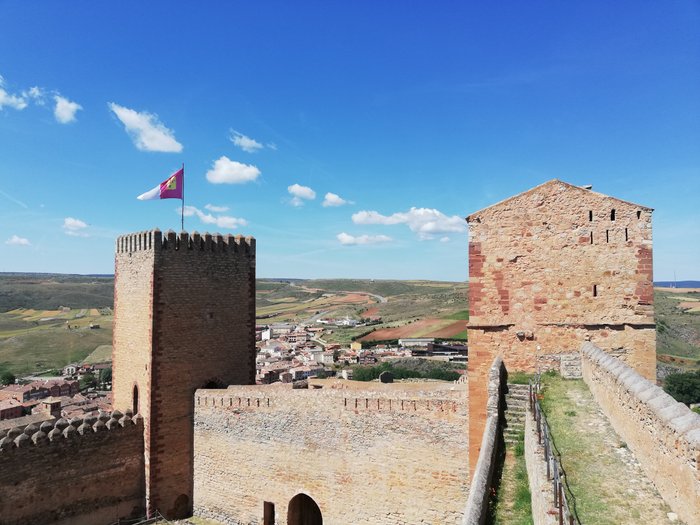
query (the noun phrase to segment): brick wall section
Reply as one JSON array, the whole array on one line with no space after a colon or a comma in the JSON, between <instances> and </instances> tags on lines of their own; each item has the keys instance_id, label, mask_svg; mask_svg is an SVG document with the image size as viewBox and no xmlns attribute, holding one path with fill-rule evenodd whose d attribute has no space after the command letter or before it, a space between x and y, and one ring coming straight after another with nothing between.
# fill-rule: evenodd
<instances>
[{"instance_id":1,"label":"brick wall section","mask_svg":"<svg viewBox=\"0 0 700 525\"><path fill-rule=\"evenodd\" d=\"M677 402L656 385L644 378L628 366L604 352L591 343L585 343L582 348L582 371L584 380L616 431L627 444L665 500L685 523L700 525L700 415L691 412L686 405Z\"/></svg>"},{"instance_id":2,"label":"brick wall section","mask_svg":"<svg viewBox=\"0 0 700 525\"><path fill-rule=\"evenodd\" d=\"M120 237L117 241L115 284L114 376L115 400L131 399L134 383L138 383L141 411L145 419L145 455L147 502L149 513L157 509L170 519L190 516L192 508L194 391L206 385L250 384L255 380L255 240L251 238L169 232L163 236L158 230Z\"/></svg>"},{"instance_id":3,"label":"brick wall section","mask_svg":"<svg viewBox=\"0 0 700 525\"><path fill-rule=\"evenodd\" d=\"M478 444L483 431L488 370L495 356L502 355L508 370L534 371L538 366L558 368L557 354L577 351L583 341L591 340L605 350L616 354L647 378L655 379L655 330L653 314L651 209L554 180L468 216L470 235L469 286L470 319L468 324L469 364L470 440ZM470 453L472 469L480 451L476 445Z\"/></svg>"},{"instance_id":4,"label":"brick wall section","mask_svg":"<svg viewBox=\"0 0 700 525\"><path fill-rule=\"evenodd\" d=\"M143 451L143 423L137 418L135 422L128 418L107 418L100 420L74 421L72 426L62 419L54 423L43 423L40 430L33 429L33 424L23 430L13 429L0 440L0 522L4 525L64 524L83 525L115 522L118 518L141 517L144 513L145 499Z\"/></svg>"},{"instance_id":5,"label":"brick wall section","mask_svg":"<svg viewBox=\"0 0 700 525\"><path fill-rule=\"evenodd\" d=\"M410 391L395 383L350 390L323 389L294 390L280 386L230 387L226 390L199 390L196 394L195 432L195 515L235 524L258 524L262 522L264 501L275 503L277 522L285 524L289 501L300 492L309 495L320 507L325 525L456 524L460 522L469 488L468 477L467 406L465 385L428 383Z\"/></svg>"}]
</instances>

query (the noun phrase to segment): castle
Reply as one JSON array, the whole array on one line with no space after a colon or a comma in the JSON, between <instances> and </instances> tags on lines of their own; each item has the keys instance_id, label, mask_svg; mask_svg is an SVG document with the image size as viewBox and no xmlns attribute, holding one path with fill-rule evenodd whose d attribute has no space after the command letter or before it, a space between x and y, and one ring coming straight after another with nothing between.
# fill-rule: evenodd
<instances>
[{"instance_id":1,"label":"castle","mask_svg":"<svg viewBox=\"0 0 700 525\"><path fill-rule=\"evenodd\" d=\"M150 231L118 237L115 264L114 411L99 418L47 421L39 427L15 428L0 436L0 523L14 525L45 523L84 525L114 523L120 519L161 513L169 519L197 515L229 523L262 525L478 523L489 491L492 452L498 446L499 404L505 369L529 371L560 366L563 355L580 354L584 378L623 426L619 431L632 447L650 451L645 461L661 461L656 454L678 454L679 461L657 471L671 501L700 519L698 469L700 423L651 384L655 360L651 272L651 209L554 180L470 216L470 302L468 383L440 383L428 385L325 383L323 389L293 389L284 385L254 386L255 240L249 237ZM642 409L655 428L641 428L634 415ZM602 347L586 350L578 354L581 343ZM100 460L76 462L82 455Z\"/></svg>"}]
</instances>

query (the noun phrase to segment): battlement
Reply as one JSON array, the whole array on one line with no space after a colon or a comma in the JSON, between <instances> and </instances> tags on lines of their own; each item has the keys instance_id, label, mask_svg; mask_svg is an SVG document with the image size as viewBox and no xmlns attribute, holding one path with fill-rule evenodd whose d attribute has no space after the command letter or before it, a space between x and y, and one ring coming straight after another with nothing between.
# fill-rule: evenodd
<instances>
[{"instance_id":1,"label":"battlement","mask_svg":"<svg viewBox=\"0 0 700 525\"><path fill-rule=\"evenodd\" d=\"M139 415L133 417L132 410L127 410L123 415L120 411L116 410L110 413L105 412L97 416L90 416L83 418L48 420L38 424L30 424L23 427L14 427L8 430L0 430L0 461L10 453L19 449L24 449L49 446L56 442L71 441L89 437L94 434L113 431L120 429L137 429L143 426L143 418Z\"/></svg>"},{"instance_id":2,"label":"battlement","mask_svg":"<svg viewBox=\"0 0 700 525\"><path fill-rule=\"evenodd\" d=\"M346 397L335 393L330 399L324 396L324 403L330 402L341 407L346 410L359 411L368 411L415 412L419 411L436 412L458 412L457 400L451 399L427 398L400 398L378 397ZM235 409L277 409L279 404L269 397L255 397L233 396L225 395L196 395L195 401L197 407ZM312 389L311 396L316 393Z\"/></svg>"},{"instance_id":3,"label":"battlement","mask_svg":"<svg viewBox=\"0 0 700 525\"><path fill-rule=\"evenodd\" d=\"M251 256L255 256L256 241L252 236L232 235L222 235L218 233L211 234L207 231L203 234L196 232L190 233L184 231L177 233L171 229L163 234L158 228L153 230L127 234L118 237L116 241L116 253L131 253L143 251L196 251L236 254Z\"/></svg>"}]
</instances>

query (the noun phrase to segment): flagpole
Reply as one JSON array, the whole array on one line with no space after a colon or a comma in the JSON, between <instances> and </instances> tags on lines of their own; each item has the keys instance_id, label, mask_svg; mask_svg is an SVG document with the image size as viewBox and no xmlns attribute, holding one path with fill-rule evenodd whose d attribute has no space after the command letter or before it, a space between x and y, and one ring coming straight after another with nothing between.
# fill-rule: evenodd
<instances>
[{"instance_id":1,"label":"flagpole","mask_svg":"<svg viewBox=\"0 0 700 525\"><path fill-rule=\"evenodd\" d=\"M184 195L185 197L184 186L185 186L184 181L185 177L184 176L184 161L182 164L183 177L182 175L182 196L181 217L181 231L184 231Z\"/></svg>"}]
</instances>

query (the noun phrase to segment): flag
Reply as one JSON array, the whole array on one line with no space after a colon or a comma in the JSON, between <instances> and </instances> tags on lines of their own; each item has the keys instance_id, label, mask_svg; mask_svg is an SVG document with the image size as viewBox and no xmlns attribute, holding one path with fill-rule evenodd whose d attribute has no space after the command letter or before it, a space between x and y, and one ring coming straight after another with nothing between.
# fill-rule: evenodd
<instances>
[{"instance_id":1,"label":"flag","mask_svg":"<svg viewBox=\"0 0 700 525\"><path fill-rule=\"evenodd\" d=\"M154 188L136 197L139 200L170 199L170 198L183 199L184 179L184 167L174 173L167 179Z\"/></svg>"}]
</instances>

